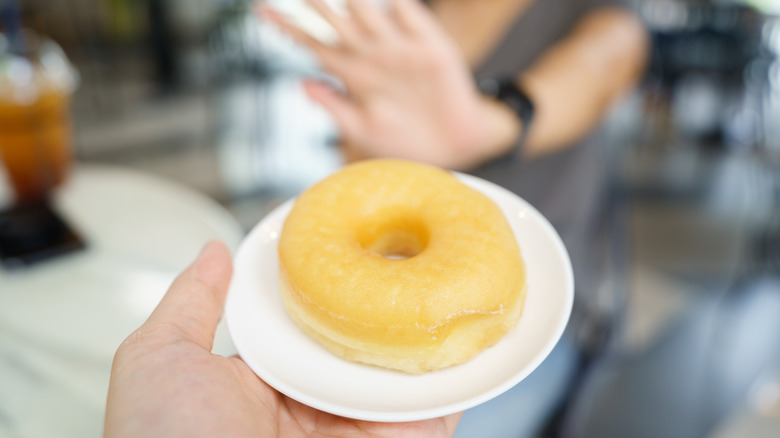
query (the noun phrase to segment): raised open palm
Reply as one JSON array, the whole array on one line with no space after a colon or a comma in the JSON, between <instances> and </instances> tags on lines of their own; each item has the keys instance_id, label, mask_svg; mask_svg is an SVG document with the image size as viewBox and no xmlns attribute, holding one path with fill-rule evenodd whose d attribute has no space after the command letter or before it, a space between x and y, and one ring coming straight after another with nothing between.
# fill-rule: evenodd
<instances>
[{"instance_id":1,"label":"raised open palm","mask_svg":"<svg viewBox=\"0 0 780 438\"><path fill-rule=\"evenodd\" d=\"M331 45L320 42L292 24L266 6L262 11L297 41L312 51L324 69L343 84L344 90L338 90L327 84L311 81L305 84L308 94L330 112L339 126L343 142L365 157L389 157L415 160L450 168L462 167L475 161L475 155L480 154L479 144L491 135L483 114L482 101L466 63L455 44L425 7L413 0L389 0L389 9L381 9L365 0L347 0L348 17L332 11L322 0L307 0L338 33L338 41Z\"/></svg>"}]
</instances>

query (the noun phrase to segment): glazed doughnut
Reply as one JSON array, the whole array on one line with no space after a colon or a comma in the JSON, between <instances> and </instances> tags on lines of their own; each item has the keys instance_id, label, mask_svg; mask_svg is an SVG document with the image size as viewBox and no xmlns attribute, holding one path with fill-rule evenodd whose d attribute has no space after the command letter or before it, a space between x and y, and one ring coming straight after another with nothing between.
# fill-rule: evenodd
<instances>
[{"instance_id":1,"label":"glazed doughnut","mask_svg":"<svg viewBox=\"0 0 780 438\"><path fill-rule=\"evenodd\" d=\"M525 267L515 236L499 207L483 194L461 182L449 172L425 165L397 160L370 160L348 166L313 186L299 196L283 226L278 247L282 296L288 313L303 330L334 353L349 360L412 373L420 373L462 363L498 341L518 322L522 311L525 287Z\"/></svg>"}]
</instances>

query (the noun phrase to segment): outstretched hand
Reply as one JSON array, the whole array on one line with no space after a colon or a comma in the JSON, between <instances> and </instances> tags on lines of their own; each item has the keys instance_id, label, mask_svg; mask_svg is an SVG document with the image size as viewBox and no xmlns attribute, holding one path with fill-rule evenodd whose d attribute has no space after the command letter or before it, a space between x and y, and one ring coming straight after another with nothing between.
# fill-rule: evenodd
<instances>
[{"instance_id":1,"label":"outstretched hand","mask_svg":"<svg viewBox=\"0 0 780 438\"><path fill-rule=\"evenodd\" d=\"M414 160L449 168L468 168L500 153L518 134L517 122L509 111L482 97L476 88L467 64L455 44L428 10L416 0L388 0L389 10L381 9L365 0L347 0L348 16L338 15L322 0L306 0L338 33L338 42L332 45L320 42L289 22L269 7L263 7L260 12L270 19L298 42L311 50L326 71L341 81L345 88L343 92L321 82L310 81L304 84L309 96L331 113L339 127L347 155L361 158L388 157Z\"/></svg>"},{"instance_id":2,"label":"outstretched hand","mask_svg":"<svg viewBox=\"0 0 780 438\"><path fill-rule=\"evenodd\" d=\"M180 274L147 321L121 344L114 359L106 411L104 436L108 438L129 437L346 437L439 437L452 436L460 414L437 419L406 423L374 423L348 419L321 412L286 397L273 389L255 375L240 358L215 355L210 352L216 328L222 314L226 295L232 272L231 256L225 246L219 243L210 243L190 267Z\"/></svg>"}]
</instances>

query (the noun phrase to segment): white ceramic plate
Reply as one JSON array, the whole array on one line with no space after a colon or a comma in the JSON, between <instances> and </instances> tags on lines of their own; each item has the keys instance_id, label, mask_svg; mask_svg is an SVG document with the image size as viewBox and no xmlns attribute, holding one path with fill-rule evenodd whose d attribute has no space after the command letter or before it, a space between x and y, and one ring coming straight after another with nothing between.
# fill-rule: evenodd
<instances>
[{"instance_id":1,"label":"white ceramic plate","mask_svg":"<svg viewBox=\"0 0 780 438\"><path fill-rule=\"evenodd\" d=\"M559 237L546 219L528 203L496 185L468 175L457 175L462 181L486 194L498 204L509 220L524 256L527 270L527 296L523 315L518 325L498 343L464 364L420 375L411 375L353 363L335 356L304 334L286 314L279 291L277 245L281 227L292 206L291 200L277 208L255 227L242 244L236 256L234 276L226 303L226 317L228 329L243 360L268 384L295 400L324 411L355 419L389 422L410 421L438 417L470 408L494 398L524 379L545 359L559 339L569 318L573 301L573 277L569 257Z\"/></svg>"}]
</instances>

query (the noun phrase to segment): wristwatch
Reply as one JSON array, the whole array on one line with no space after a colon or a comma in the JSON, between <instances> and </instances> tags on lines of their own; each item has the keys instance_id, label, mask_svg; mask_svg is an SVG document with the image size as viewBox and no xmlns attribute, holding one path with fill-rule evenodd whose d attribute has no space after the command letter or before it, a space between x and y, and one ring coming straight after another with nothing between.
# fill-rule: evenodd
<instances>
[{"instance_id":1,"label":"wristwatch","mask_svg":"<svg viewBox=\"0 0 780 438\"><path fill-rule=\"evenodd\" d=\"M483 95L490 97L506 105L517 116L521 123L522 127L520 135L512 148L505 156L512 156L518 153L524 144L528 134L534 114L534 104L527 94L518 86L514 78L508 77L490 77L478 80L478 88Z\"/></svg>"}]
</instances>

